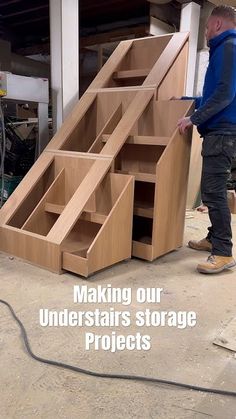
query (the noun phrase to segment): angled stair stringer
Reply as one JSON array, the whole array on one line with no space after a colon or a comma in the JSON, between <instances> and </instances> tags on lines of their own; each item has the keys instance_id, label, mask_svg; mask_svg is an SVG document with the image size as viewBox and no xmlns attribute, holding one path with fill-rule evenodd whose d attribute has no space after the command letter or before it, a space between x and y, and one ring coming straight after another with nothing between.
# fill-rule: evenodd
<instances>
[{"instance_id":1,"label":"angled stair stringer","mask_svg":"<svg viewBox=\"0 0 236 419\"><path fill-rule=\"evenodd\" d=\"M162 36L131 40L121 42L96 77L35 164L0 211L0 250L15 255L44 268L60 273L65 269L85 276L131 256L131 247L133 239L132 255L151 260L181 245L184 217L185 189L190 143L176 132L177 120L190 112L191 103L169 100L171 96L182 96L184 92L188 47L188 33L176 33ZM177 191L181 191L182 197L180 201L171 184L173 172L170 173L170 166L178 168L175 179ZM174 198L176 213L164 209L171 203L171 193ZM169 222L175 232L168 230L168 214L180 226L174 229L174 222ZM170 231L170 238L166 240L166 232Z\"/></svg>"}]
</instances>

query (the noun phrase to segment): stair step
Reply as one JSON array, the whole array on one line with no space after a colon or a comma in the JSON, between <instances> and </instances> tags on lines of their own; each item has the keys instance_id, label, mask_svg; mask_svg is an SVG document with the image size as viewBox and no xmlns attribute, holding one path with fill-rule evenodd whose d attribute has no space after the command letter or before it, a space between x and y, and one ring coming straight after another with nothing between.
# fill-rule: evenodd
<instances>
[{"instance_id":1,"label":"stair step","mask_svg":"<svg viewBox=\"0 0 236 419\"><path fill-rule=\"evenodd\" d=\"M113 73L113 79L118 80L130 79L141 78L146 78L149 73L150 73L150 69L148 68L144 69L128 70L118 71Z\"/></svg>"},{"instance_id":2,"label":"stair step","mask_svg":"<svg viewBox=\"0 0 236 419\"><path fill-rule=\"evenodd\" d=\"M123 174L127 174L135 177L135 180L138 181L145 182L156 183L156 174L144 173L128 171L120 170L116 170L116 173Z\"/></svg>"},{"instance_id":3,"label":"stair step","mask_svg":"<svg viewBox=\"0 0 236 419\"><path fill-rule=\"evenodd\" d=\"M126 141L126 143L130 144L147 145L155 145L166 146L168 143L170 138L169 137L151 136L129 136ZM111 134L103 134L102 137L102 142L105 143L109 140Z\"/></svg>"}]
</instances>

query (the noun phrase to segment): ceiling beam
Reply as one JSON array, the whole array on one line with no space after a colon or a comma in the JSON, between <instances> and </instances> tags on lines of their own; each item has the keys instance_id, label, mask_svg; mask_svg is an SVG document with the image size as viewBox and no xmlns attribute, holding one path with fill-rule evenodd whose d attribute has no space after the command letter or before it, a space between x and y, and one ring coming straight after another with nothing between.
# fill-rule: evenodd
<instances>
[{"instance_id":1,"label":"ceiling beam","mask_svg":"<svg viewBox=\"0 0 236 419\"><path fill-rule=\"evenodd\" d=\"M27 23L30 23L28 24L35 22L45 20L49 20L49 15L43 15L45 16L41 16L37 18L32 19L22 20L18 22L14 23L9 23L9 26L14 27L21 26Z\"/></svg>"},{"instance_id":2,"label":"ceiling beam","mask_svg":"<svg viewBox=\"0 0 236 419\"><path fill-rule=\"evenodd\" d=\"M90 46L95 45L112 42L116 41L120 41L126 39L128 35L133 35L137 37L141 37L146 36L148 32L148 28L144 25L140 25L138 26L130 27L126 27L111 31L107 32L80 38L80 47L82 48Z\"/></svg>"},{"instance_id":3,"label":"ceiling beam","mask_svg":"<svg viewBox=\"0 0 236 419\"><path fill-rule=\"evenodd\" d=\"M40 54L45 55L50 55L50 43L48 42L41 44L35 44L35 45L22 48L18 48L14 50L14 52L20 55L24 56L28 56Z\"/></svg>"},{"instance_id":4,"label":"ceiling beam","mask_svg":"<svg viewBox=\"0 0 236 419\"><path fill-rule=\"evenodd\" d=\"M2 19L4 19L20 15L30 13L28 12L32 12L47 8L48 9L49 9L49 5L42 5L40 6L39 6L23 10L8 14L2 16Z\"/></svg>"},{"instance_id":5,"label":"ceiling beam","mask_svg":"<svg viewBox=\"0 0 236 419\"><path fill-rule=\"evenodd\" d=\"M85 37L80 37L80 49L82 49L90 46L104 44L122 40L127 39L128 36L132 35L135 37L142 37L147 36L148 32L148 28L144 25L140 25L138 26L129 28L127 27L107 32L89 36ZM28 56L36 54L50 54L50 43L46 41L46 43L34 45L35 46L30 46L23 48L17 48L15 51L16 53L21 55Z\"/></svg>"},{"instance_id":6,"label":"ceiling beam","mask_svg":"<svg viewBox=\"0 0 236 419\"><path fill-rule=\"evenodd\" d=\"M8 6L12 4L21 2L23 0L9 0L2 3L1 1L0 7L3 7Z\"/></svg>"}]
</instances>

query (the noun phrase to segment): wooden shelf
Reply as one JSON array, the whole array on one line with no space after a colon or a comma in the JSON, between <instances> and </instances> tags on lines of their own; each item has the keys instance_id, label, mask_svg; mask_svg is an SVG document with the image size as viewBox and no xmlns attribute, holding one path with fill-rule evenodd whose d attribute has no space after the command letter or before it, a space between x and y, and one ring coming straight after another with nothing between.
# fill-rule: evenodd
<instances>
[{"instance_id":1,"label":"wooden shelf","mask_svg":"<svg viewBox=\"0 0 236 419\"><path fill-rule=\"evenodd\" d=\"M90 221L99 224L103 224L106 220L107 216L103 214L101 214L94 212L90 212L86 211L82 213L80 219L83 220Z\"/></svg>"},{"instance_id":2,"label":"wooden shelf","mask_svg":"<svg viewBox=\"0 0 236 419\"><path fill-rule=\"evenodd\" d=\"M45 204L45 211L51 213L57 214L61 214L65 207L65 205L55 204L47 202Z\"/></svg>"},{"instance_id":3,"label":"wooden shelf","mask_svg":"<svg viewBox=\"0 0 236 419\"><path fill-rule=\"evenodd\" d=\"M135 177L135 180L138 181L145 182L156 183L156 174L145 173L141 173L135 172L130 171L116 170L116 173L123 174L127 174Z\"/></svg>"},{"instance_id":4,"label":"wooden shelf","mask_svg":"<svg viewBox=\"0 0 236 419\"><path fill-rule=\"evenodd\" d=\"M142 78L146 78L149 73L150 73L150 69L146 69L148 68L144 69L128 70L114 72L113 77L114 80L122 80L129 79Z\"/></svg>"},{"instance_id":5,"label":"wooden shelf","mask_svg":"<svg viewBox=\"0 0 236 419\"><path fill-rule=\"evenodd\" d=\"M169 137L151 136L129 136L127 140L126 139L126 143L130 144L147 145L153 145L166 146L168 143L170 139ZM102 142L105 143L109 140L110 136L110 134L103 134L102 137Z\"/></svg>"},{"instance_id":6,"label":"wooden shelf","mask_svg":"<svg viewBox=\"0 0 236 419\"><path fill-rule=\"evenodd\" d=\"M144 205L140 205L142 204L140 203L134 205L134 215L141 216L147 218L153 218L153 213L154 209L153 207L149 207Z\"/></svg>"},{"instance_id":7,"label":"wooden shelf","mask_svg":"<svg viewBox=\"0 0 236 419\"><path fill-rule=\"evenodd\" d=\"M80 219L83 220L90 221L99 224L103 224L105 221L107 217L108 216L101 214L95 212L85 211L81 214L81 215ZM61 214L65 207L65 205L62 205L50 203L45 203L45 211L50 213L57 214Z\"/></svg>"}]
</instances>

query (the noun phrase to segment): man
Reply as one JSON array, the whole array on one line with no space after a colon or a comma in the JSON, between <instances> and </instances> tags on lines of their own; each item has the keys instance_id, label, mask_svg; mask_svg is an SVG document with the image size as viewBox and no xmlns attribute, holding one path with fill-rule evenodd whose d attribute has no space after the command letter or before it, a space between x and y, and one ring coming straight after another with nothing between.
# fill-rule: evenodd
<instances>
[{"instance_id":1,"label":"man","mask_svg":"<svg viewBox=\"0 0 236 419\"><path fill-rule=\"evenodd\" d=\"M196 98L196 111L192 116L181 119L178 123L179 129L182 134L194 124L203 138L202 152L203 162L201 185L202 202L208 207L211 224L207 237L199 241L190 241L188 246L196 250L204 250L212 252L206 263L202 263L197 266L198 271L202 273L217 273L236 265L235 261L232 255L232 243L231 216L227 201L227 191L226 184L230 171L232 159L236 154L236 9L222 5L213 9L206 26L206 37L210 51L209 65L206 74L202 98Z\"/></svg>"}]
</instances>

